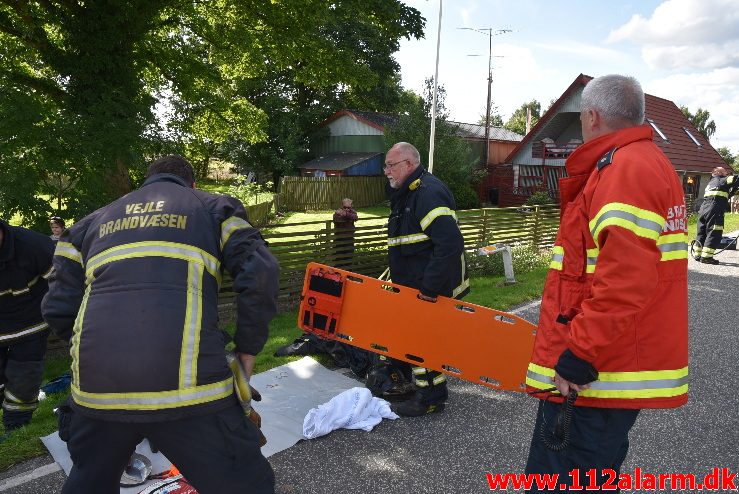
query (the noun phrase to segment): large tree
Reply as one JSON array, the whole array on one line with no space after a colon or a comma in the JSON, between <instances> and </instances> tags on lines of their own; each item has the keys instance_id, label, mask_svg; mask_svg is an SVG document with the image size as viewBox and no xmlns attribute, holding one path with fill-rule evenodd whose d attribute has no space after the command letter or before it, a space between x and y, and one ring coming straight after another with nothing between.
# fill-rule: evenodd
<instances>
[{"instance_id":1,"label":"large tree","mask_svg":"<svg viewBox=\"0 0 739 494\"><path fill-rule=\"evenodd\" d=\"M701 133L708 141L716 131L716 124L710 117L710 113L709 111L699 107L697 111L693 114L686 106L681 106L680 109L686 117Z\"/></svg>"},{"instance_id":2,"label":"large tree","mask_svg":"<svg viewBox=\"0 0 739 494\"><path fill-rule=\"evenodd\" d=\"M0 103L0 213L7 216L20 212L28 221L42 222L51 208L41 195L57 195L64 185L67 216L77 217L129 190L141 177L143 159L159 152L174 151L188 152L202 171L207 160L227 142L242 148L267 139L272 112L287 114L285 121L296 120L300 106L265 103L279 89L270 84L284 75L295 90L289 101L303 101L310 108L314 89L340 88L359 103L393 86L382 67L397 68L391 56L402 36L421 36L423 20L419 13L395 1L374 0L334 2L327 0L211 0L205 3L180 0L42 0L0 0L0 84L3 88ZM349 32L340 32L340 22L356 19ZM255 87L265 96L263 102L249 89ZM380 47L377 39L385 37L387 43ZM364 39L372 38L371 50Z\"/></svg>"},{"instance_id":3,"label":"large tree","mask_svg":"<svg viewBox=\"0 0 739 494\"><path fill-rule=\"evenodd\" d=\"M530 109L531 113L531 129L536 124L541 116L541 105L535 98L529 102L524 103L513 113L508 121L504 125L507 129L522 135L526 135L527 119L527 109Z\"/></svg>"}]
</instances>

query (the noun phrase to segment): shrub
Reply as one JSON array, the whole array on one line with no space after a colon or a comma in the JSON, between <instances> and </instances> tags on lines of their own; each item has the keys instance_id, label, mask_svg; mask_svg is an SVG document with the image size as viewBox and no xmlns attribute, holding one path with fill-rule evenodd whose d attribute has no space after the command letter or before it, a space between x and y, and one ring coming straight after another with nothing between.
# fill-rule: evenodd
<instances>
[{"instance_id":1,"label":"shrub","mask_svg":"<svg viewBox=\"0 0 739 494\"><path fill-rule=\"evenodd\" d=\"M533 194L525 201L524 205L531 206L542 205L546 205L554 203L554 202L547 192L542 191L538 191Z\"/></svg>"}]
</instances>

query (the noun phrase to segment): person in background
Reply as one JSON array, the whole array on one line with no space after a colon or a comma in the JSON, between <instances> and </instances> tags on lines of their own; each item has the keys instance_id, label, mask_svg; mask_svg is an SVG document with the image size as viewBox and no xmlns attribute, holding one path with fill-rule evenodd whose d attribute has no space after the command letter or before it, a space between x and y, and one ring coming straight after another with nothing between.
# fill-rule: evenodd
<instances>
[{"instance_id":1,"label":"person in background","mask_svg":"<svg viewBox=\"0 0 739 494\"><path fill-rule=\"evenodd\" d=\"M38 405L39 390L42 380L49 327L42 318L41 309L42 300L48 289L47 278L51 275L54 244L47 236L21 227L14 227L0 220L0 399L3 411L3 423L6 434L29 423Z\"/></svg>"},{"instance_id":2,"label":"person in background","mask_svg":"<svg viewBox=\"0 0 739 494\"><path fill-rule=\"evenodd\" d=\"M57 216L51 217L49 222L52 235L49 237L56 243L65 229L65 223L63 219Z\"/></svg>"},{"instance_id":3,"label":"person in background","mask_svg":"<svg viewBox=\"0 0 739 494\"><path fill-rule=\"evenodd\" d=\"M635 78L609 74L589 81L582 93L580 118L584 144L577 148L566 161L567 178L560 180L562 218L553 249L553 257L544 287L537 333L526 380L528 391L540 399L525 474L559 474L559 488L566 491L576 473L601 486L612 471L616 479L629 447L628 435L641 409L677 408L688 400L688 328L687 217L682 184L672 164L655 143L650 125L643 125L645 100L641 86Z\"/></svg>"},{"instance_id":4,"label":"person in background","mask_svg":"<svg viewBox=\"0 0 739 494\"><path fill-rule=\"evenodd\" d=\"M336 254L336 267L346 269L351 271L352 262L354 253L354 243L355 223L358 218L357 212L353 208L353 201L348 198L343 198L341 208L337 209L333 215L333 221L336 232L335 252Z\"/></svg>"},{"instance_id":5,"label":"person in background","mask_svg":"<svg viewBox=\"0 0 739 494\"><path fill-rule=\"evenodd\" d=\"M268 338L268 324L277 312L279 267L258 230L249 223L243 204L231 196L210 194L195 189L192 165L183 156L169 155L151 162L143 186L88 215L63 233L54 254L54 272L43 305L43 316L60 338L72 341L72 414L67 445L74 465L61 493L119 493L119 480L137 444L145 437L154 443L201 494L274 494L274 473L259 448L260 433L254 422L247 418L234 393L234 379L226 358L224 333L218 329L218 291L223 269L232 275L236 301L235 350L248 378L252 373L255 360Z\"/></svg>"},{"instance_id":6,"label":"person in background","mask_svg":"<svg viewBox=\"0 0 739 494\"><path fill-rule=\"evenodd\" d=\"M720 263L714 257L715 253L721 246L724 228L725 213L729 208L729 199L739 193L739 180L737 176L732 174L726 169L722 167L713 168L711 179L704 192L704 199L699 210L699 215L697 226L696 243L697 247L693 254L696 260L702 263L715 265Z\"/></svg>"}]
</instances>

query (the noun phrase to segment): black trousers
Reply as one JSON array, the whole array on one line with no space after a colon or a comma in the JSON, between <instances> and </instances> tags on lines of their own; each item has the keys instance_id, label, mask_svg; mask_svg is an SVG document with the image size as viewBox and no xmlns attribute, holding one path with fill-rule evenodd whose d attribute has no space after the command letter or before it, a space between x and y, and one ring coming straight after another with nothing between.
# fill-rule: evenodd
<instances>
[{"instance_id":1,"label":"black trousers","mask_svg":"<svg viewBox=\"0 0 739 494\"><path fill-rule=\"evenodd\" d=\"M725 208L724 204L714 204L714 206L708 209L701 208L699 217L697 223L697 230L696 239L702 247L700 253L695 252L697 256L699 253L701 258L713 258L716 250L720 249L723 232Z\"/></svg>"},{"instance_id":2,"label":"black trousers","mask_svg":"<svg viewBox=\"0 0 739 494\"><path fill-rule=\"evenodd\" d=\"M5 346L0 346L0 385L4 385L3 394L0 398L3 410L3 423L7 430L22 426L30 422L33 412L38 406L38 395L43 376L44 358L47 347L48 329Z\"/></svg>"},{"instance_id":3,"label":"black trousers","mask_svg":"<svg viewBox=\"0 0 739 494\"><path fill-rule=\"evenodd\" d=\"M240 406L235 401L233 406L212 414L165 422L149 423L126 423L95 420L76 413L72 417L68 447L74 464L64 487L61 494L118 494L120 478L137 444L146 438L173 463L200 494L274 494L274 472L258 446L258 429L245 416Z\"/></svg>"},{"instance_id":4,"label":"black trousers","mask_svg":"<svg viewBox=\"0 0 739 494\"><path fill-rule=\"evenodd\" d=\"M562 405L542 400L539 405L525 473L530 474L559 474L558 485L573 485L572 470L578 470L579 485L585 487L589 486L593 474L590 470L595 469L598 486L609 479L604 470L609 469L614 471L616 476L613 485L616 486L620 469L628 450L628 434L636 420L639 410L599 408L574 406L570 430L570 441L568 446L561 451L552 451L545 446L540 437L540 428L544 421L548 437L553 432L557 414ZM552 492L537 489L535 485L528 492ZM566 487L558 491L567 491Z\"/></svg>"}]
</instances>

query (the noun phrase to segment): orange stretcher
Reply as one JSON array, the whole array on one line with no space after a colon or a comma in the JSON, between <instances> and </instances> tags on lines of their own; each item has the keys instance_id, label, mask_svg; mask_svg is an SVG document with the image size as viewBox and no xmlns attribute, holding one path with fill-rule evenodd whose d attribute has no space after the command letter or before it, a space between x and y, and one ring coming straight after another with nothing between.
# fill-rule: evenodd
<instances>
[{"instance_id":1,"label":"orange stretcher","mask_svg":"<svg viewBox=\"0 0 739 494\"><path fill-rule=\"evenodd\" d=\"M298 327L325 339L334 340L496 389L514 391L524 391L526 374L533 347L536 326L515 315L445 297L438 297L436 303L417 299L418 290L316 263L307 265L298 318Z\"/></svg>"}]
</instances>

